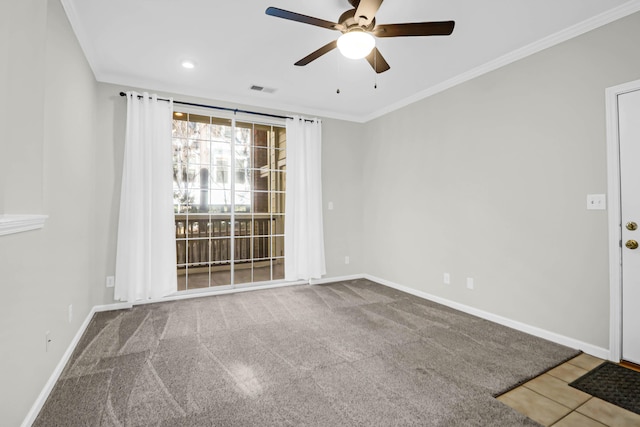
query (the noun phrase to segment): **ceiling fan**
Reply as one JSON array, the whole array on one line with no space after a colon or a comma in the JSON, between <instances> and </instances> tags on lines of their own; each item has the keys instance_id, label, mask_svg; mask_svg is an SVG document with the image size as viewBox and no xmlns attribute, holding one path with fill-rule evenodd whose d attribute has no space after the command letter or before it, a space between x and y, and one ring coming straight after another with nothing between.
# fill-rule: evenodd
<instances>
[{"instance_id":1,"label":"ceiling fan","mask_svg":"<svg viewBox=\"0 0 640 427\"><path fill-rule=\"evenodd\" d=\"M342 14L336 23L273 7L266 8L266 14L272 16L339 31L343 34L337 39L318 49L295 63L296 66L304 66L324 55L337 47L345 56L354 59L366 58L376 72L381 73L391 68L375 46L375 37L396 37L419 36L450 35L454 30L455 21L428 22L376 25L375 15L384 0L348 0L353 7Z\"/></svg>"}]
</instances>

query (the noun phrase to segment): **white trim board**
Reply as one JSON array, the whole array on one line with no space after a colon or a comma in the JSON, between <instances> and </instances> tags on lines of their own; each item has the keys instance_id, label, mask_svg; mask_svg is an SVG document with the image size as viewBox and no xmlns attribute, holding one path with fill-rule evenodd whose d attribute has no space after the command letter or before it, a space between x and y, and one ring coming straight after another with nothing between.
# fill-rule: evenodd
<instances>
[{"instance_id":1,"label":"white trim board","mask_svg":"<svg viewBox=\"0 0 640 427\"><path fill-rule=\"evenodd\" d=\"M327 278L310 281L309 285L318 285L342 281L365 279L428 300L432 301L474 316L487 320L563 345L580 350L597 357L610 360L610 354L609 350L529 325L423 292L390 281L366 274L353 275ZM150 303L146 302L133 304L127 303L117 303L93 307L72 340L60 361L22 423L20 427L28 427L32 425L74 351L95 313L131 308L135 305ZM306 284L306 282L282 283L274 286L251 287L178 295L171 296L152 302L162 302L193 298L219 295L288 286L296 286Z\"/></svg>"}]
</instances>

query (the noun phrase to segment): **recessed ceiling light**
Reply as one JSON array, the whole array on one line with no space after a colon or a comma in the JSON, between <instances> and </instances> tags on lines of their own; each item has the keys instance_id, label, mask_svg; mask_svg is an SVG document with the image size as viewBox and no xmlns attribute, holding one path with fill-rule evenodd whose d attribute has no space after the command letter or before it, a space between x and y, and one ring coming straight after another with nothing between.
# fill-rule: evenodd
<instances>
[{"instance_id":1,"label":"recessed ceiling light","mask_svg":"<svg viewBox=\"0 0 640 427\"><path fill-rule=\"evenodd\" d=\"M191 69L195 68L195 62L191 60L183 60L181 63L182 68Z\"/></svg>"}]
</instances>

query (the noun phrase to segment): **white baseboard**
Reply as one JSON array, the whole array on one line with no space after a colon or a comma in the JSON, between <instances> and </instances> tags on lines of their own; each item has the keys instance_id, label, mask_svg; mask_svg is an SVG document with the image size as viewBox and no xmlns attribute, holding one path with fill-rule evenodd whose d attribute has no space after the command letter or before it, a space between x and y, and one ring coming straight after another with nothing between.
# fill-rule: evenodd
<instances>
[{"instance_id":1,"label":"white baseboard","mask_svg":"<svg viewBox=\"0 0 640 427\"><path fill-rule=\"evenodd\" d=\"M133 307L133 304L129 303L114 303L112 304L101 305L95 306L93 307L92 311L94 314L99 312L112 311L125 309L129 309Z\"/></svg>"},{"instance_id":2,"label":"white baseboard","mask_svg":"<svg viewBox=\"0 0 640 427\"><path fill-rule=\"evenodd\" d=\"M90 311L70 343L67 349L40 393L21 425L23 427L28 427L32 425L49 396L67 363L94 315L97 311L98 306L94 306ZM99 306L103 308L107 306Z\"/></svg>"},{"instance_id":3,"label":"white baseboard","mask_svg":"<svg viewBox=\"0 0 640 427\"><path fill-rule=\"evenodd\" d=\"M357 274L355 275L343 276L311 280L309 285L316 285L364 278L377 283L424 299L429 300L466 313L563 345L580 350L591 355L604 359L610 360L610 351L606 349L523 323L436 296L380 278L366 274ZM306 284L306 282L292 282L270 285L190 293L190 294L175 295L155 300L146 301L134 304L128 303L117 303L105 305L94 306L90 311L73 339L21 425L23 427L30 427L35 420L60 376L95 313L114 310L129 309L136 305L210 296L264 289Z\"/></svg>"},{"instance_id":4,"label":"white baseboard","mask_svg":"<svg viewBox=\"0 0 640 427\"><path fill-rule=\"evenodd\" d=\"M365 278L365 274L358 274L354 275L342 276L326 278L318 279L311 279L309 283L311 285L316 285L336 282L343 281L355 280Z\"/></svg>"},{"instance_id":5,"label":"white baseboard","mask_svg":"<svg viewBox=\"0 0 640 427\"><path fill-rule=\"evenodd\" d=\"M611 355L609 350L578 340L507 318L488 312L414 289L370 275L364 275L365 278L372 281L410 294L425 299L429 300L466 313L518 330L522 332L554 342L572 348L577 349L594 356L603 359L610 360Z\"/></svg>"}]
</instances>

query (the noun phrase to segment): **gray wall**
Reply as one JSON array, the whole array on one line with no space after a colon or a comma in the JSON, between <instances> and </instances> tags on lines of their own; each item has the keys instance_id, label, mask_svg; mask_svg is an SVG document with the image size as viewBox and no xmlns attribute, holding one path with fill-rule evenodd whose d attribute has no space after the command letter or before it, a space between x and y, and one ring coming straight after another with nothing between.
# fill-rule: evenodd
<instances>
[{"instance_id":1,"label":"gray wall","mask_svg":"<svg viewBox=\"0 0 640 427\"><path fill-rule=\"evenodd\" d=\"M640 57L636 51L640 35L640 14L635 14L485 75L366 124L366 141L363 147L364 175L364 270L374 276L608 349L609 305L607 211L586 211L586 194L607 192L604 90L608 87L640 78ZM475 290L466 290L466 277L475 278ZM443 285L443 272L451 273L452 284Z\"/></svg>"},{"instance_id":2,"label":"gray wall","mask_svg":"<svg viewBox=\"0 0 640 427\"><path fill-rule=\"evenodd\" d=\"M95 164L95 79L79 47L61 6L57 0L23 0L11 2L10 27L11 41L3 46L2 57L10 62L3 76L3 103L8 104L6 124L0 137L4 168L4 213L44 213L50 215L44 229L0 237L0 278L3 294L0 304L0 379L0 417L2 425L13 426L20 424L41 391L95 302L89 296L96 279L94 272L95 235L100 226L94 223L96 196L93 171ZM50 331L53 342L45 353L45 331ZM73 304L74 317L71 323L67 317L69 304Z\"/></svg>"},{"instance_id":3,"label":"gray wall","mask_svg":"<svg viewBox=\"0 0 640 427\"><path fill-rule=\"evenodd\" d=\"M2 207L5 213L40 213L42 209L42 188L43 176L42 168L44 117L46 22L46 1L42 0L3 2L3 17L0 47L2 55L0 74L2 78L3 129L2 176ZM25 168L25 161L31 167Z\"/></svg>"}]
</instances>

